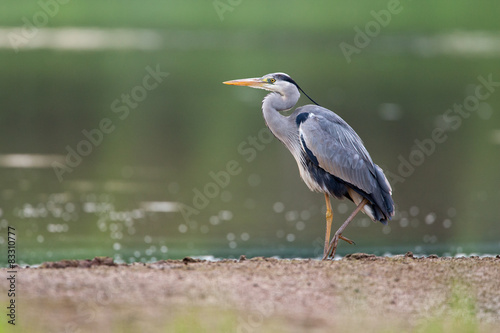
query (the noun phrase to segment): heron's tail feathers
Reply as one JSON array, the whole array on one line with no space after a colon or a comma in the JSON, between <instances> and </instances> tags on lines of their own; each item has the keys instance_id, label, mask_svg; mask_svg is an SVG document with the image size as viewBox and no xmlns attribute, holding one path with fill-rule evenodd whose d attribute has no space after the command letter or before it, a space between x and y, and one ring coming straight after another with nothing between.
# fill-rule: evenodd
<instances>
[{"instance_id":1,"label":"heron's tail feathers","mask_svg":"<svg viewBox=\"0 0 500 333\"><path fill-rule=\"evenodd\" d=\"M389 183L382 170L378 165L375 165L375 175L378 185L377 189L372 193L368 194L358 189L348 188L348 192L350 197L355 204L359 205L364 197L370 202L363 207L362 211L374 221L379 221L384 224L387 224L388 220L390 220L394 214L394 203L391 194L393 193Z\"/></svg>"},{"instance_id":2,"label":"heron's tail feathers","mask_svg":"<svg viewBox=\"0 0 500 333\"><path fill-rule=\"evenodd\" d=\"M379 166L375 164L375 168L377 181L379 186L377 193L374 193L374 197L377 207L378 215L376 219L377 220L387 225L387 221L391 219L394 214L394 202L392 198L392 189L389 183L382 170Z\"/></svg>"}]
</instances>

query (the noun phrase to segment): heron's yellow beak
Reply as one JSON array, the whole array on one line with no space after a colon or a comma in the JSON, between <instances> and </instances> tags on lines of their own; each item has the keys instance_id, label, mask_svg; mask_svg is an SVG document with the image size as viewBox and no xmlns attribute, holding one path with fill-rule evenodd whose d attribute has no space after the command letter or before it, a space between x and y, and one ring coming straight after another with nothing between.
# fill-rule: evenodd
<instances>
[{"instance_id":1,"label":"heron's yellow beak","mask_svg":"<svg viewBox=\"0 0 500 333\"><path fill-rule=\"evenodd\" d=\"M223 82L223 84L232 85L242 86L246 86L258 88L262 88L264 86L269 83L267 81L263 81L262 78L249 78L247 79L243 79L227 81Z\"/></svg>"}]
</instances>

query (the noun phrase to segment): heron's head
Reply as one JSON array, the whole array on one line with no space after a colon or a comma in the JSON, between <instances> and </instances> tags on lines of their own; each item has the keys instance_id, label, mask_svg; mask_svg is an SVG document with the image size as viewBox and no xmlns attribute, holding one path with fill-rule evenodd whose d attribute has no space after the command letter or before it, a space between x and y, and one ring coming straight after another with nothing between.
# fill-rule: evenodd
<instances>
[{"instance_id":1,"label":"heron's head","mask_svg":"<svg viewBox=\"0 0 500 333\"><path fill-rule=\"evenodd\" d=\"M262 89L278 93L284 96L288 96L298 92L299 89L302 92L312 101L316 104L298 85L288 74L282 73L272 73L263 76L259 78L255 78L241 79L222 82L225 84L229 85L246 86L254 88Z\"/></svg>"}]
</instances>

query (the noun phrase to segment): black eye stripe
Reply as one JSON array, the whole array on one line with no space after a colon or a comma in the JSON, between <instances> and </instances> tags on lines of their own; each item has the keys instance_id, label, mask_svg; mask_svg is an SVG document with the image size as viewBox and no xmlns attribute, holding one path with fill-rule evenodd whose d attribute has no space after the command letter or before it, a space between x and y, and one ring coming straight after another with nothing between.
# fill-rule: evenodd
<instances>
[{"instance_id":1,"label":"black eye stripe","mask_svg":"<svg viewBox=\"0 0 500 333\"><path fill-rule=\"evenodd\" d=\"M318 103L317 103L304 92L292 78L287 75L281 74L277 74L273 75L274 79L277 80L286 81L295 85L306 97L314 103L314 104L319 105Z\"/></svg>"},{"instance_id":2,"label":"black eye stripe","mask_svg":"<svg viewBox=\"0 0 500 333\"><path fill-rule=\"evenodd\" d=\"M277 74L276 76L275 74L275 78L278 80L286 81L291 83L297 86L298 86L296 82L290 77L286 75L281 74Z\"/></svg>"}]
</instances>

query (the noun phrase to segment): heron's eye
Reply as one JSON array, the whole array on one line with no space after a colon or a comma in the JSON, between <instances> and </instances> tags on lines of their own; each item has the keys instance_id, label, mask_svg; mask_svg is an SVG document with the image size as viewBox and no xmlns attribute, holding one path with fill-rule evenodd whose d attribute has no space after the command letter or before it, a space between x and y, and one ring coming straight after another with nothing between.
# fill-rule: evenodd
<instances>
[{"instance_id":1,"label":"heron's eye","mask_svg":"<svg viewBox=\"0 0 500 333\"><path fill-rule=\"evenodd\" d=\"M273 78L269 78L267 81L270 83L275 83L276 81L277 80Z\"/></svg>"}]
</instances>

